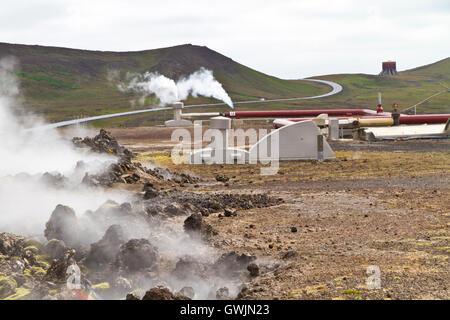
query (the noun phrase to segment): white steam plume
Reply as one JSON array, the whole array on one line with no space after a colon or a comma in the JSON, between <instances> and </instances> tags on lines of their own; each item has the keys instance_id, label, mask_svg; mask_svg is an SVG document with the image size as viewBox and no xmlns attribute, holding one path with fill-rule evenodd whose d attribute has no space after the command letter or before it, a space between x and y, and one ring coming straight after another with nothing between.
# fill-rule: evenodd
<instances>
[{"instance_id":1,"label":"white steam plume","mask_svg":"<svg viewBox=\"0 0 450 320\"><path fill-rule=\"evenodd\" d=\"M153 93L160 101L160 105L164 105L187 99L189 95L196 97L201 96L213 98L220 100L226 103L229 107L233 108L233 102L220 83L214 77L212 71L202 67L197 71L185 78L181 78L177 82L167 77L156 72L147 72L142 75L136 74L128 74L129 81L128 84L119 83L118 88L122 91L136 91L142 93L144 99Z\"/></svg>"},{"instance_id":2,"label":"white steam plume","mask_svg":"<svg viewBox=\"0 0 450 320\"><path fill-rule=\"evenodd\" d=\"M233 108L233 104L231 99L223 88L221 84L213 77L212 71L202 68L192 74L187 78L182 78L177 82L178 96L180 100L184 100L190 95L197 97L198 95L206 97L211 97L222 101L232 108Z\"/></svg>"},{"instance_id":3,"label":"white steam plume","mask_svg":"<svg viewBox=\"0 0 450 320\"><path fill-rule=\"evenodd\" d=\"M88 209L94 210L110 199L118 203L133 202L132 196L127 192L90 188L80 183L86 171L76 164L82 160L90 174L100 173L111 161L115 161L115 157L98 154L84 153L75 148L71 142L63 138L56 129L42 130L28 130L42 120L20 108L20 93L18 83L14 73L17 62L13 59L0 59L0 232L10 232L26 236L33 236L45 241L43 237L45 225L56 206L62 204L73 208L81 222L90 222L85 214ZM181 257L188 256L197 262L215 260L216 256L215 251L198 240L190 239L180 225L167 221L168 228L165 235L157 225L140 224L142 230L134 227L128 237L148 237L159 249L159 253L164 257L162 266L173 264ZM208 298L210 290L227 285L232 295L237 294L237 284L217 276L207 280L193 275L181 280L168 273L163 273L152 283L143 282L135 285L147 289L164 281L174 290L178 290L187 285L194 287L197 298L204 299ZM43 178L44 172L61 173L66 179L64 184L56 186L48 183ZM82 235L83 243L97 241L108 227L109 221L105 221L103 226L92 226L99 236L95 239ZM203 93L198 84L191 84L197 88L192 94ZM161 83L172 83L161 78ZM158 86L154 83L153 90L157 90ZM185 90L189 90L190 85L186 85Z\"/></svg>"},{"instance_id":4,"label":"white steam plume","mask_svg":"<svg viewBox=\"0 0 450 320\"><path fill-rule=\"evenodd\" d=\"M105 168L105 163L116 161L115 157L99 154L83 153L75 149L70 141L62 138L56 130L29 130L29 128L43 121L31 113L26 113L20 106L20 94L18 82L14 72L17 65L17 60L13 58L1 58L0 63L0 231L9 231L25 235L36 234L41 234L50 215L57 204L65 204L81 211L97 207L112 197L119 201L125 201L126 196L122 193L115 193L78 187L84 174L75 169L78 161L83 161L88 172L92 174L98 173ZM69 186L60 189L50 188L39 179L47 172L53 173L57 172L66 176Z\"/></svg>"}]
</instances>

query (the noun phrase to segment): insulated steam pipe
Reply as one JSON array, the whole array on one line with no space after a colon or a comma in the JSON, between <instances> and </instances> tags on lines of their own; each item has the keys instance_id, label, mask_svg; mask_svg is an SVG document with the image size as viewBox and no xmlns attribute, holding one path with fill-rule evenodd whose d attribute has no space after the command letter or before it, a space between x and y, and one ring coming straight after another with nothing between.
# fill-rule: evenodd
<instances>
[{"instance_id":1,"label":"insulated steam pipe","mask_svg":"<svg viewBox=\"0 0 450 320\"><path fill-rule=\"evenodd\" d=\"M446 123L450 117L450 114L428 114L424 115L400 115L399 120L399 124L435 124ZM392 125L392 116L362 116L360 117L338 117L339 120L343 120L358 121L358 126L378 126L384 123L387 126ZM291 118L289 119L275 119L273 123L275 127L279 127L295 122L315 119L313 118Z\"/></svg>"},{"instance_id":2,"label":"insulated steam pipe","mask_svg":"<svg viewBox=\"0 0 450 320\"><path fill-rule=\"evenodd\" d=\"M315 117L321 114L327 114L333 116L343 116L366 115L381 115L390 116L390 113L382 112L384 113L376 113L378 112L373 110L367 109L319 109L317 110L278 110L256 111L232 111L223 113L223 116L236 119L245 118L260 118L283 117Z\"/></svg>"}]
</instances>

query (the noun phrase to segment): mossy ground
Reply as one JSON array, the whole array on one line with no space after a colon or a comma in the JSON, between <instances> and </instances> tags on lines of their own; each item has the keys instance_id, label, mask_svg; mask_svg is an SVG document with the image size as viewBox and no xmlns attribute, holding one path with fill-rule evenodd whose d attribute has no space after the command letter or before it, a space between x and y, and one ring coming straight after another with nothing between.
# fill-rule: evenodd
<instances>
[{"instance_id":1,"label":"mossy ground","mask_svg":"<svg viewBox=\"0 0 450 320\"><path fill-rule=\"evenodd\" d=\"M7 297L3 300L23 300L27 298L31 293L31 290L21 287L20 288L16 288L16 292L14 294Z\"/></svg>"}]
</instances>

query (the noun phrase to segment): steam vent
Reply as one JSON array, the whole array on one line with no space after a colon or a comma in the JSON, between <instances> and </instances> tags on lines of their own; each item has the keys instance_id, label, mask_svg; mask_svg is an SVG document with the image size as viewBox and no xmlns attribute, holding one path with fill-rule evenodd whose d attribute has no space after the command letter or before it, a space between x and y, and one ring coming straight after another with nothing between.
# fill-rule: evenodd
<instances>
[{"instance_id":1,"label":"steam vent","mask_svg":"<svg viewBox=\"0 0 450 320\"><path fill-rule=\"evenodd\" d=\"M390 61L386 62L382 62L382 70L380 74L378 75L396 75L397 73L396 66L396 62L394 61Z\"/></svg>"}]
</instances>

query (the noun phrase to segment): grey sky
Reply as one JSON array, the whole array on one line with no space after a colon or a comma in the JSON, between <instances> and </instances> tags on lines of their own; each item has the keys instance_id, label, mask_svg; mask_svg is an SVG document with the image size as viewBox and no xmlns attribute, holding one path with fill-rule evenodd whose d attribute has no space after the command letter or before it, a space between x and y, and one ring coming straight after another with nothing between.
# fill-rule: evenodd
<instances>
[{"instance_id":1,"label":"grey sky","mask_svg":"<svg viewBox=\"0 0 450 320\"><path fill-rule=\"evenodd\" d=\"M263 72L283 78L295 78L334 73L379 73L382 60L396 60L399 71L430 63L450 56L450 0L379 0L375 1L341 0L314 0L310 1L274 0L224 0L220 1L208 0L173 1L169 0L130 0L126 1L112 0L0 0L0 42L47 45L96 50L129 51L158 48L188 43L207 46L243 64Z\"/></svg>"}]
</instances>

